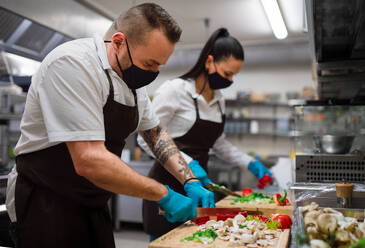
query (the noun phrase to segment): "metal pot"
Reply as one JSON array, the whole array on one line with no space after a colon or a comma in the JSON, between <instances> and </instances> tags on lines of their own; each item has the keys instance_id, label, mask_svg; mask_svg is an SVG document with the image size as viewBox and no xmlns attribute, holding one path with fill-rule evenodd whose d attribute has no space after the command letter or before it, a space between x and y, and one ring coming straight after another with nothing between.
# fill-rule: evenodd
<instances>
[{"instance_id":1,"label":"metal pot","mask_svg":"<svg viewBox=\"0 0 365 248\"><path fill-rule=\"evenodd\" d=\"M313 137L315 142L315 146L316 146L318 152L322 153L335 154L344 154L349 153L350 150L352 146L355 136L349 135L333 135L328 134L324 135L317 135Z\"/></svg>"}]
</instances>

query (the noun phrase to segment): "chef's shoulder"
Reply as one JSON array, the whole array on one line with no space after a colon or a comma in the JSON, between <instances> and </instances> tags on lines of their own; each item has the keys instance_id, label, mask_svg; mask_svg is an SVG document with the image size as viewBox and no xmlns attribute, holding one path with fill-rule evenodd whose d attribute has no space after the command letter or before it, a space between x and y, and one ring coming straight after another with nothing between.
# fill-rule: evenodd
<instances>
[{"instance_id":1,"label":"chef's shoulder","mask_svg":"<svg viewBox=\"0 0 365 248\"><path fill-rule=\"evenodd\" d=\"M156 94L160 95L164 95L168 97L180 97L181 95L186 93L186 89L189 87L191 87L191 82L187 80L179 78L173 78L175 79L168 80L163 83L156 91Z\"/></svg>"},{"instance_id":2,"label":"chef's shoulder","mask_svg":"<svg viewBox=\"0 0 365 248\"><path fill-rule=\"evenodd\" d=\"M96 63L97 63L97 58L95 50L95 45L92 38L85 38L81 39L78 39L67 42L60 45L53 50L46 56L42 62L41 67L44 70L49 69L53 65L57 63L58 67L62 65L68 66L66 65L73 66L76 70L78 67L85 68Z\"/></svg>"}]
</instances>

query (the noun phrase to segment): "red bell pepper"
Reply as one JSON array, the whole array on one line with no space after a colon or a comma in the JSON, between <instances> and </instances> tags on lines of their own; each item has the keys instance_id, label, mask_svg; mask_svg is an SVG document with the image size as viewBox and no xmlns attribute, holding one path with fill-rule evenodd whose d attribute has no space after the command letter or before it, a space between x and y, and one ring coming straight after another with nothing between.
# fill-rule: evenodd
<instances>
[{"instance_id":1,"label":"red bell pepper","mask_svg":"<svg viewBox=\"0 0 365 248\"><path fill-rule=\"evenodd\" d=\"M267 174L264 174L264 176L258 180L258 185L256 186L260 189L262 189L273 182L273 178Z\"/></svg>"},{"instance_id":2,"label":"red bell pepper","mask_svg":"<svg viewBox=\"0 0 365 248\"><path fill-rule=\"evenodd\" d=\"M242 211L244 212L242 212L237 213L243 216L246 217L248 216L248 212L246 211Z\"/></svg>"},{"instance_id":3,"label":"red bell pepper","mask_svg":"<svg viewBox=\"0 0 365 248\"><path fill-rule=\"evenodd\" d=\"M200 225L204 224L211 219L210 218L209 216L203 216L201 217L197 217L192 220L195 224Z\"/></svg>"},{"instance_id":4,"label":"red bell pepper","mask_svg":"<svg viewBox=\"0 0 365 248\"><path fill-rule=\"evenodd\" d=\"M217 217L217 221L221 220L224 221L229 218L233 218L237 215L233 214L218 214L216 215Z\"/></svg>"},{"instance_id":5,"label":"red bell pepper","mask_svg":"<svg viewBox=\"0 0 365 248\"><path fill-rule=\"evenodd\" d=\"M253 192L251 188L243 188L242 192L242 196L246 196L252 194L252 192Z\"/></svg>"},{"instance_id":6,"label":"red bell pepper","mask_svg":"<svg viewBox=\"0 0 365 248\"><path fill-rule=\"evenodd\" d=\"M274 214L276 215L272 215L272 219L275 221L279 222L280 224L279 229L290 229L292 224L292 220L291 220L290 216L281 214Z\"/></svg>"},{"instance_id":7,"label":"red bell pepper","mask_svg":"<svg viewBox=\"0 0 365 248\"><path fill-rule=\"evenodd\" d=\"M280 206L284 206L289 205L291 204L289 200L287 198L287 192L288 191L284 190L284 196L282 197L280 193L275 194L274 199L275 203Z\"/></svg>"}]
</instances>

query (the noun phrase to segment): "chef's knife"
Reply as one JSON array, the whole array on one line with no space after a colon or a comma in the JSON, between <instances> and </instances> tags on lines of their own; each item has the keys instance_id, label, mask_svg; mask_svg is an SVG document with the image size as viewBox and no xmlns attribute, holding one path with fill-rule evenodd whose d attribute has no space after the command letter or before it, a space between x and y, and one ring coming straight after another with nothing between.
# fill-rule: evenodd
<instances>
[{"instance_id":1,"label":"chef's knife","mask_svg":"<svg viewBox=\"0 0 365 248\"><path fill-rule=\"evenodd\" d=\"M215 216L218 214L230 214L235 215L242 211L241 208L196 208L197 214L196 218L197 217L210 216ZM159 208L159 215L164 215L165 213L165 211Z\"/></svg>"},{"instance_id":2,"label":"chef's knife","mask_svg":"<svg viewBox=\"0 0 365 248\"><path fill-rule=\"evenodd\" d=\"M241 195L228 189L224 186L219 185L214 183L210 183L207 185L207 189L211 191L217 191L222 193L226 195L230 195L238 197L241 197Z\"/></svg>"}]
</instances>

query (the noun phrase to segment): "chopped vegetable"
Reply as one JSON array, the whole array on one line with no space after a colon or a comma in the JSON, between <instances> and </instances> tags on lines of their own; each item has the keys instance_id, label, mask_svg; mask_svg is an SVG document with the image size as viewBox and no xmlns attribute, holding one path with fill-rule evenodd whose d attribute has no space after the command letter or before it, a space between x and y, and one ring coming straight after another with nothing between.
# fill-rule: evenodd
<instances>
[{"instance_id":1,"label":"chopped vegetable","mask_svg":"<svg viewBox=\"0 0 365 248\"><path fill-rule=\"evenodd\" d=\"M253 192L251 188L243 188L242 192L242 196L246 196L252 194L252 192Z\"/></svg>"},{"instance_id":2,"label":"chopped vegetable","mask_svg":"<svg viewBox=\"0 0 365 248\"><path fill-rule=\"evenodd\" d=\"M245 196L237 197L234 201L235 203L239 202L240 203L273 203L274 201L274 199L272 197L263 195L262 193L253 192L250 194Z\"/></svg>"},{"instance_id":3,"label":"chopped vegetable","mask_svg":"<svg viewBox=\"0 0 365 248\"><path fill-rule=\"evenodd\" d=\"M209 222L210 217L208 216L204 216L202 217L196 217L196 218L192 220L195 224L200 225L205 224L208 220Z\"/></svg>"},{"instance_id":4,"label":"chopped vegetable","mask_svg":"<svg viewBox=\"0 0 365 248\"><path fill-rule=\"evenodd\" d=\"M237 213L243 216L246 217L247 217L248 213L247 211L244 211L242 212Z\"/></svg>"},{"instance_id":5,"label":"chopped vegetable","mask_svg":"<svg viewBox=\"0 0 365 248\"><path fill-rule=\"evenodd\" d=\"M280 227L278 228L283 229L290 229L291 225L292 225L292 221L290 217L290 216L282 214L277 214L272 216L272 220L276 221L280 223Z\"/></svg>"},{"instance_id":6,"label":"chopped vegetable","mask_svg":"<svg viewBox=\"0 0 365 248\"><path fill-rule=\"evenodd\" d=\"M242 229L246 227L247 227L247 225L243 225L243 226L238 227L241 229Z\"/></svg>"},{"instance_id":7,"label":"chopped vegetable","mask_svg":"<svg viewBox=\"0 0 365 248\"><path fill-rule=\"evenodd\" d=\"M269 228L267 229L276 230L279 229L277 228L282 229L280 228L281 226L280 222L279 222L275 220L269 219L270 220L266 222L266 226Z\"/></svg>"},{"instance_id":8,"label":"chopped vegetable","mask_svg":"<svg viewBox=\"0 0 365 248\"><path fill-rule=\"evenodd\" d=\"M217 221L221 220L224 221L229 218L233 218L232 219L237 215L233 214L219 214L215 215L217 216Z\"/></svg>"},{"instance_id":9,"label":"chopped vegetable","mask_svg":"<svg viewBox=\"0 0 365 248\"><path fill-rule=\"evenodd\" d=\"M273 178L267 174L266 173L263 177L258 180L258 185L256 186L260 189L266 188L265 187L273 182Z\"/></svg>"},{"instance_id":10,"label":"chopped vegetable","mask_svg":"<svg viewBox=\"0 0 365 248\"><path fill-rule=\"evenodd\" d=\"M202 242L200 243L207 244L212 243L218 236L212 229L208 229L203 231L198 231L194 233L192 235L181 240L182 242L187 241Z\"/></svg>"},{"instance_id":11,"label":"chopped vegetable","mask_svg":"<svg viewBox=\"0 0 365 248\"><path fill-rule=\"evenodd\" d=\"M365 237L361 239L354 244L349 247L351 248L364 248L365 246Z\"/></svg>"},{"instance_id":12,"label":"chopped vegetable","mask_svg":"<svg viewBox=\"0 0 365 248\"><path fill-rule=\"evenodd\" d=\"M288 191L284 190L284 195L282 198L281 194L277 193L278 194L275 194L274 200L277 205L282 206L290 205L290 203L288 199L287 198L287 192Z\"/></svg>"}]
</instances>

